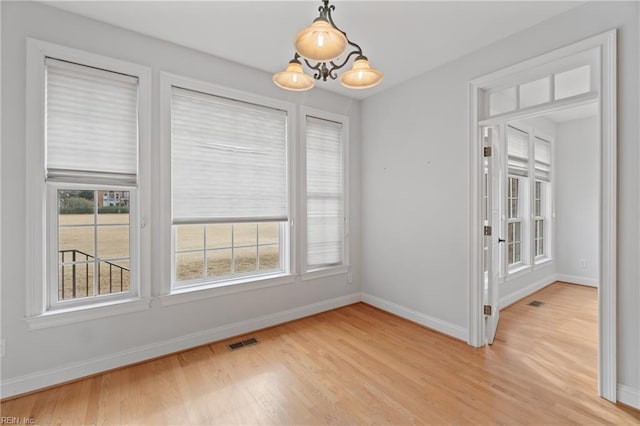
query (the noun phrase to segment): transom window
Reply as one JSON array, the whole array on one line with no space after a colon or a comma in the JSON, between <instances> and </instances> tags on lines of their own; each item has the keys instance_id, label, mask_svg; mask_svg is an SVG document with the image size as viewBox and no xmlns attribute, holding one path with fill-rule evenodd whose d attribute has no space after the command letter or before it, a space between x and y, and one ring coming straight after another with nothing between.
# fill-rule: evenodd
<instances>
[{"instance_id":1,"label":"transom window","mask_svg":"<svg viewBox=\"0 0 640 426\"><path fill-rule=\"evenodd\" d=\"M593 52L584 52L574 58L569 58L552 73L549 67L539 69L530 79L505 87L501 87L489 90L488 96L487 117L493 117L529 108L555 104L559 101L578 96L589 97L594 97L597 89L597 78L593 73L597 59Z\"/></svg>"}]
</instances>

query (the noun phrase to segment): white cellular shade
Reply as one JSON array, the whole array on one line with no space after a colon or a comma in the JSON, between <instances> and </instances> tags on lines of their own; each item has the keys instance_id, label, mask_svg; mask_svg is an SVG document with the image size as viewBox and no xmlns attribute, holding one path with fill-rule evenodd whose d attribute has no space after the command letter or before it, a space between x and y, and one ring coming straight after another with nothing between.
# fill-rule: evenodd
<instances>
[{"instance_id":1,"label":"white cellular shade","mask_svg":"<svg viewBox=\"0 0 640 426\"><path fill-rule=\"evenodd\" d=\"M137 110L138 88L137 78L117 73L48 58L46 62L46 163L48 179L63 176L77 176L85 174L96 176L111 176L135 185L138 160L138 114Z\"/></svg>"},{"instance_id":2,"label":"white cellular shade","mask_svg":"<svg viewBox=\"0 0 640 426\"><path fill-rule=\"evenodd\" d=\"M344 169L342 131L342 124L310 117L306 118L306 184L307 206L307 266L316 267L341 264L343 260L344 216Z\"/></svg>"},{"instance_id":3,"label":"white cellular shade","mask_svg":"<svg viewBox=\"0 0 640 426\"><path fill-rule=\"evenodd\" d=\"M260 221L286 221L288 217L287 132L287 116L285 111L174 87L171 98L171 137L173 216L173 223L214 223Z\"/></svg>"},{"instance_id":4,"label":"white cellular shade","mask_svg":"<svg viewBox=\"0 0 640 426\"><path fill-rule=\"evenodd\" d=\"M535 158L535 175L536 179L548 181L550 180L551 164L551 147L550 143L542 139L536 137L535 140L534 154Z\"/></svg>"},{"instance_id":5,"label":"white cellular shade","mask_svg":"<svg viewBox=\"0 0 640 426\"><path fill-rule=\"evenodd\" d=\"M528 176L528 134L519 130L509 127L507 129L508 161L507 159L508 167L508 173L521 176Z\"/></svg>"}]
</instances>

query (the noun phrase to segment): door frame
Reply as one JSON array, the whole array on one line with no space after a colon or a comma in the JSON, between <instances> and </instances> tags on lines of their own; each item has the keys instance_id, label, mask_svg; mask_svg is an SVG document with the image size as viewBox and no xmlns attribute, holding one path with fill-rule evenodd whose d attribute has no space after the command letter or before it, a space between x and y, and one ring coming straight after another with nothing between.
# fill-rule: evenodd
<instances>
[{"instance_id":1,"label":"door frame","mask_svg":"<svg viewBox=\"0 0 640 426\"><path fill-rule=\"evenodd\" d=\"M599 236L600 248L598 304L598 391L600 396L612 402L617 402L616 327L616 299L617 279L616 275L617 185L617 153L616 68L616 47L617 33L614 29L475 79L469 82L470 125L469 129L470 147L470 182L471 186L470 215L470 242L469 335L468 344L478 347L484 346L484 315L482 309L482 283L483 271L482 262L483 234L481 209L482 205L481 171L482 143L478 136L483 90L489 87L494 87L500 82L511 82L519 75L523 75L528 71L590 49L600 49L600 89L598 93L599 104L601 169L600 182L600 217ZM562 107L561 100L556 107ZM531 114L536 114L533 107Z\"/></svg>"}]
</instances>

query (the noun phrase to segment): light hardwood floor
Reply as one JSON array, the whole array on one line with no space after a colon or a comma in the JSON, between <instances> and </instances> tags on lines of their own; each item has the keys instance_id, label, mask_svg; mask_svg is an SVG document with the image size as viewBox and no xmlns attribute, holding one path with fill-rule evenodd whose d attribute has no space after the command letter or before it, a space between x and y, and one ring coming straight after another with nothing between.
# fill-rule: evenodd
<instances>
[{"instance_id":1,"label":"light hardwood floor","mask_svg":"<svg viewBox=\"0 0 640 426\"><path fill-rule=\"evenodd\" d=\"M32 417L40 424L175 424L610 424L640 424L640 412L597 398L596 289L556 283L502 311L496 342L490 347L478 349L364 304L353 305L251 334L260 340L259 344L230 352L225 345L239 338L212 344L1 403L2 416ZM537 308L526 304L535 299L545 303Z\"/></svg>"}]
</instances>

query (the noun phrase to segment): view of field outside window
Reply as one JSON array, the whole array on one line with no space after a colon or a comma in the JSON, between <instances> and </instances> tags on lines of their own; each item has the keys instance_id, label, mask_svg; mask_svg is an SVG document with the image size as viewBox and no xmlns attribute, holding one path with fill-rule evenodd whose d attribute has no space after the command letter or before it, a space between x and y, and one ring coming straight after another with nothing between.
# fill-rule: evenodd
<instances>
[{"instance_id":1,"label":"view of field outside window","mask_svg":"<svg viewBox=\"0 0 640 426\"><path fill-rule=\"evenodd\" d=\"M175 264L176 282L195 281L201 281L206 278L221 279L237 275L281 270L280 253L280 222L262 222L258 223L208 224L175 225L175 251L176 255Z\"/></svg>"},{"instance_id":2,"label":"view of field outside window","mask_svg":"<svg viewBox=\"0 0 640 426\"><path fill-rule=\"evenodd\" d=\"M58 300L66 300L128 291L130 287L130 228L129 213L130 191L103 189L105 190L58 190Z\"/></svg>"}]
</instances>

